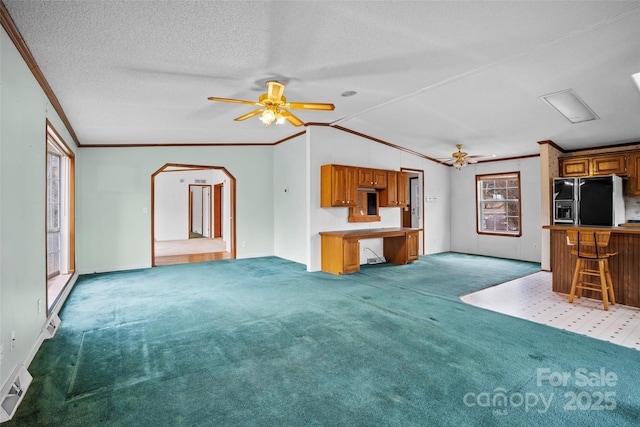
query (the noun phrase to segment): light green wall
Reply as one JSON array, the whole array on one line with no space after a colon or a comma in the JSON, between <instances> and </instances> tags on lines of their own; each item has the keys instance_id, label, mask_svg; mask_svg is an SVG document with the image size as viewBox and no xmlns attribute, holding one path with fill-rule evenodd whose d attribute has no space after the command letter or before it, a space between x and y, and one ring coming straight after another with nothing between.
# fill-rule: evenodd
<instances>
[{"instance_id":1,"label":"light green wall","mask_svg":"<svg viewBox=\"0 0 640 427\"><path fill-rule=\"evenodd\" d=\"M236 180L236 200L237 258L274 255L273 147L231 147L158 147L136 148L82 148L77 173L79 184L77 190L77 227L79 272L84 273L151 267L151 175L167 163L225 167Z\"/></svg>"},{"instance_id":2,"label":"light green wall","mask_svg":"<svg viewBox=\"0 0 640 427\"><path fill-rule=\"evenodd\" d=\"M308 264L307 241L307 224L308 214L307 191L307 170L306 166L307 148L307 141L306 134L277 145L274 149L274 255L304 264Z\"/></svg>"},{"instance_id":3,"label":"light green wall","mask_svg":"<svg viewBox=\"0 0 640 427\"><path fill-rule=\"evenodd\" d=\"M18 365L28 361L46 318L46 278L45 213L46 119L50 121L70 147L74 150L73 141L39 85L4 30L0 30L0 340L4 345L4 356L0 368L0 387L5 383L9 376ZM14 330L16 341L12 352L10 336ZM38 300L40 300L42 309L38 313Z\"/></svg>"}]
</instances>

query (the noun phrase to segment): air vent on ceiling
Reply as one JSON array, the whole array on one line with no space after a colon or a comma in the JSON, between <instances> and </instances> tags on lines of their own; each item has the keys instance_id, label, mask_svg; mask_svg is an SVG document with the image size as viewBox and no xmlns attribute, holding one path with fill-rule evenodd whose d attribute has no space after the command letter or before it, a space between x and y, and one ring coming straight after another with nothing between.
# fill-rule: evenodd
<instances>
[{"instance_id":1,"label":"air vent on ceiling","mask_svg":"<svg viewBox=\"0 0 640 427\"><path fill-rule=\"evenodd\" d=\"M206 183L206 179L195 179L195 183L198 184L204 184Z\"/></svg>"},{"instance_id":2,"label":"air vent on ceiling","mask_svg":"<svg viewBox=\"0 0 640 427\"><path fill-rule=\"evenodd\" d=\"M640 89L640 72L632 75L632 78L636 85L639 91Z\"/></svg>"},{"instance_id":3,"label":"air vent on ceiling","mask_svg":"<svg viewBox=\"0 0 640 427\"><path fill-rule=\"evenodd\" d=\"M570 89L541 96L540 98L563 115L572 123L579 123L599 119L595 112Z\"/></svg>"}]
</instances>

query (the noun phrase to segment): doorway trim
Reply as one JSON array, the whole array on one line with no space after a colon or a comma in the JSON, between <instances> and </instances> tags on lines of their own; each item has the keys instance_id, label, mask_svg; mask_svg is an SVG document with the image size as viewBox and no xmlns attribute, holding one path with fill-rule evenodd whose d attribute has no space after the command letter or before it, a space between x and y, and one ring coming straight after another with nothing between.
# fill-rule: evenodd
<instances>
[{"instance_id":1,"label":"doorway trim","mask_svg":"<svg viewBox=\"0 0 640 427\"><path fill-rule=\"evenodd\" d=\"M425 244L426 240L425 231L425 214L424 185L424 170L418 169L407 168L401 167L401 171L408 173L407 180L407 191L410 191L410 181L411 177L408 175L414 174L418 174L421 181L419 186L422 191L420 202L420 227L422 236L421 255L425 254ZM400 226L402 227L402 214L401 217L401 222ZM410 203L410 196L408 199Z\"/></svg>"},{"instance_id":2,"label":"doorway trim","mask_svg":"<svg viewBox=\"0 0 640 427\"><path fill-rule=\"evenodd\" d=\"M230 230L230 234L229 238L231 258L236 260L236 179L225 167L221 166L199 165L167 163L151 174L151 263L152 267L156 267L155 252L155 177L162 172L179 171L208 170L217 170L223 172L229 179L229 188Z\"/></svg>"},{"instance_id":3,"label":"doorway trim","mask_svg":"<svg viewBox=\"0 0 640 427\"><path fill-rule=\"evenodd\" d=\"M222 230L223 215L223 211L224 207L222 194L224 193L224 184L222 183L220 184L215 184L213 190L212 196L214 199L214 208L212 214L213 224L212 233L214 238L221 237L223 233Z\"/></svg>"},{"instance_id":4,"label":"doorway trim","mask_svg":"<svg viewBox=\"0 0 640 427\"><path fill-rule=\"evenodd\" d=\"M212 238L212 226L213 222L212 220L211 203L205 205L204 200L205 190L209 189L209 200L211 200L213 193L211 184L189 184L188 187L189 194L188 201L188 238L191 239L191 233L193 230L193 194L194 196L193 188L198 186L201 190L201 214L200 214L202 230L202 235L208 238ZM208 218L208 226L209 232L206 236L204 231L206 222L204 218ZM207 215L205 217L205 212L208 207Z\"/></svg>"}]
</instances>

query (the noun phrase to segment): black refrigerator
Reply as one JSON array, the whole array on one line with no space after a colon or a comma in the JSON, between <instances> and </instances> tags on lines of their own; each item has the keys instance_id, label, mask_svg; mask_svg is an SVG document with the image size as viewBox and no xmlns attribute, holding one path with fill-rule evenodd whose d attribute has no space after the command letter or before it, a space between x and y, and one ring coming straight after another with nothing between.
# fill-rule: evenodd
<instances>
[{"instance_id":1,"label":"black refrigerator","mask_svg":"<svg viewBox=\"0 0 640 427\"><path fill-rule=\"evenodd\" d=\"M616 226L625 222L625 214L622 179L614 174L608 176L590 177L580 178L578 184L578 206L579 225L604 226Z\"/></svg>"}]
</instances>

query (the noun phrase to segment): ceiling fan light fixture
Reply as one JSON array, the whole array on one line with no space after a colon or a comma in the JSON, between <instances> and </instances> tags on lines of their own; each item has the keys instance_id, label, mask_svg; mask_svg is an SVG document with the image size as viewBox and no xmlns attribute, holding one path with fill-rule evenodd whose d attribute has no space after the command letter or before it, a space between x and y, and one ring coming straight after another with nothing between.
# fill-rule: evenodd
<instances>
[{"instance_id":1,"label":"ceiling fan light fixture","mask_svg":"<svg viewBox=\"0 0 640 427\"><path fill-rule=\"evenodd\" d=\"M456 160L452 165L458 170L459 170L468 165L468 164L469 163L464 160Z\"/></svg>"},{"instance_id":2,"label":"ceiling fan light fixture","mask_svg":"<svg viewBox=\"0 0 640 427\"><path fill-rule=\"evenodd\" d=\"M565 90L541 96L540 98L549 105L555 109L565 117L572 123L579 123L599 119L599 118L591 108L582 100L578 97L572 89Z\"/></svg>"},{"instance_id":3,"label":"ceiling fan light fixture","mask_svg":"<svg viewBox=\"0 0 640 427\"><path fill-rule=\"evenodd\" d=\"M266 128L276 120L276 114L270 109L265 109L261 115L260 116L260 121L265 124Z\"/></svg>"}]
</instances>

